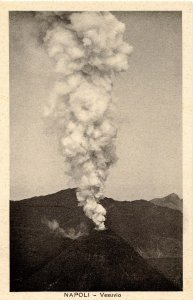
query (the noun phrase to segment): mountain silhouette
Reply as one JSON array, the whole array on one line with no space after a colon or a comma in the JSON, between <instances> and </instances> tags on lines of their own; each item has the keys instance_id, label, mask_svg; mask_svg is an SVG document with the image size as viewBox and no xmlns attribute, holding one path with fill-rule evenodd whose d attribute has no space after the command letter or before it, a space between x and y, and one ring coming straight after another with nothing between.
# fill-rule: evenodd
<instances>
[{"instance_id":1,"label":"mountain silhouette","mask_svg":"<svg viewBox=\"0 0 193 300\"><path fill-rule=\"evenodd\" d=\"M151 200L149 200L153 203L159 206L167 207L173 209L178 210L182 212L183 206L182 199L180 199L178 195L174 193L171 194L165 197L161 198L156 198Z\"/></svg>"},{"instance_id":2,"label":"mountain silhouette","mask_svg":"<svg viewBox=\"0 0 193 300\"><path fill-rule=\"evenodd\" d=\"M94 225L84 214L81 207L77 206L76 189L68 189L51 195L36 197L19 201L10 201L10 261L11 291L47 291L110 290L182 290L182 215L179 211L155 205L149 201L141 200L120 202L106 198L101 201L107 210L106 231L99 232L94 229ZM52 230L46 224L45 219L49 220L55 224L53 220L57 221L59 228L70 232L69 228L76 232L82 227L86 233L74 240L61 236L61 230Z\"/></svg>"}]
</instances>

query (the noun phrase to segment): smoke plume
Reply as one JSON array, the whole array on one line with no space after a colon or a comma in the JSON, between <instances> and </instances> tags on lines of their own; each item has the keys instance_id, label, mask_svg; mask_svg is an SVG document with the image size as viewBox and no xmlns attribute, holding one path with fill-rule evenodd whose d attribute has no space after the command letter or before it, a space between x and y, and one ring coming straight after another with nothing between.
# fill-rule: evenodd
<instances>
[{"instance_id":1,"label":"smoke plume","mask_svg":"<svg viewBox=\"0 0 193 300\"><path fill-rule=\"evenodd\" d=\"M77 239L82 236L88 235L88 232L86 224L82 222L80 223L79 228L76 228L76 229L72 227L68 228L65 230L62 228L61 228L59 224L55 219L51 221L50 221L46 217L42 218L42 223L46 225L50 230L59 236L67 238L74 240Z\"/></svg>"},{"instance_id":2,"label":"smoke plume","mask_svg":"<svg viewBox=\"0 0 193 300\"><path fill-rule=\"evenodd\" d=\"M128 67L128 55L132 52L132 47L122 40L125 29L125 25L117 20L114 15L108 12L85 12L77 13L47 12L45 13L37 13L36 17L40 20L45 32L43 39L45 48L50 58L54 61L55 67L55 82L48 105L45 110L45 116L51 120L53 125L57 132L60 145L60 149L65 161L67 168L66 172L74 181L78 185L77 194L77 198L80 206L82 206L86 216L93 220L96 225L96 229L103 230L106 212L103 206L99 203L100 199L104 197L104 187L108 174L109 168L117 161L114 142L117 130L113 120L113 114L114 108L112 96L112 75L116 72L125 71Z\"/></svg>"}]
</instances>

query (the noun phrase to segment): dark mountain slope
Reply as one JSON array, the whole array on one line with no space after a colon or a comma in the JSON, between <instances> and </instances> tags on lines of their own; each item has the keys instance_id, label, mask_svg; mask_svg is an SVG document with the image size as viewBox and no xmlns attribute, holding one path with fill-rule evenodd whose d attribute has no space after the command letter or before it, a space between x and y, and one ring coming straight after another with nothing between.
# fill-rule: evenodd
<instances>
[{"instance_id":1,"label":"dark mountain slope","mask_svg":"<svg viewBox=\"0 0 193 300\"><path fill-rule=\"evenodd\" d=\"M127 241L145 258L168 257L182 257L182 216L181 212L164 207L157 206L145 200L138 200L130 202L118 202L107 198L101 201L107 211L107 218L106 225Z\"/></svg>"},{"instance_id":2,"label":"dark mountain slope","mask_svg":"<svg viewBox=\"0 0 193 300\"><path fill-rule=\"evenodd\" d=\"M175 288L172 283L167 280L164 276L147 264L143 258L135 252L133 248L128 245L125 241L112 232L108 230L101 232L93 230L89 236L75 241L57 257L52 260L40 270L26 280L21 288L25 291L42 291L46 290L53 291L117 291L125 290L127 291L154 290L172 290Z\"/></svg>"},{"instance_id":3,"label":"dark mountain slope","mask_svg":"<svg viewBox=\"0 0 193 300\"><path fill-rule=\"evenodd\" d=\"M85 216L81 208L77 206L77 202L75 196L75 190L66 190L54 194L15 202L11 200L10 207L10 240L11 288L13 288L26 277L31 275L47 263L51 259L59 255L61 251L72 243L72 240L66 238L62 238L54 233L48 228L43 221L45 217L49 220L56 219L62 228L78 228L83 221L88 229L93 226L92 222L87 218Z\"/></svg>"},{"instance_id":4,"label":"dark mountain slope","mask_svg":"<svg viewBox=\"0 0 193 300\"><path fill-rule=\"evenodd\" d=\"M15 202L10 201L10 236L11 242L10 246L11 254L11 290L17 290L25 278L29 278L65 251L87 237L82 237L75 241L60 236L48 228L42 220L46 218L51 221L56 219L62 229L73 228L78 231L81 223L83 223L89 232L93 232L94 225L84 214L81 207L78 207L76 198L75 189L70 189L50 195L32 198ZM120 237L145 259L152 258L148 262L171 280L177 284L179 289L181 288L181 268L182 244L182 216L181 212L168 208L157 206L148 201L142 200L130 202L120 202L105 198L101 201L107 210L107 219L106 224L108 229L111 230ZM165 260L159 258L167 259L167 265ZM176 257L178 260L172 260Z\"/></svg>"}]
</instances>

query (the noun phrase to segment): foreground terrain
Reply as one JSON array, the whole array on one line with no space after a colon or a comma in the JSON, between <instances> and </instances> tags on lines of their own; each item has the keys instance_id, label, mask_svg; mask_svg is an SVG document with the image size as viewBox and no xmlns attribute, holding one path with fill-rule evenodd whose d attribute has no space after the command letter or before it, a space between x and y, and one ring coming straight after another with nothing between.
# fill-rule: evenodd
<instances>
[{"instance_id":1,"label":"foreground terrain","mask_svg":"<svg viewBox=\"0 0 193 300\"><path fill-rule=\"evenodd\" d=\"M126 201L120 202L105 198L101 202L107 210L106 230L102 232L96 231L91 221L85 217L81 207L77 207L75 189L69 189L50 195L37 197L10 203L10 236L11 240L10 249L11 264L10 268L11 282L11 291L112 291L154 291L182 290L182 214L179 209L171 208L164 206L165 200L157 205L152 201L138 200L130 202ZM175 202L174 194L171 194L173 204Z\"/></svg>"}]
</instances>

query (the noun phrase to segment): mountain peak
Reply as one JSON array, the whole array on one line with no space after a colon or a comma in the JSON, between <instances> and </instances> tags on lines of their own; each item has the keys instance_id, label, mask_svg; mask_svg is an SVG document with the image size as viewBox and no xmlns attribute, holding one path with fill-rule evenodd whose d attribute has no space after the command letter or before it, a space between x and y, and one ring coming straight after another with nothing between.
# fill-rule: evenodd
<instances>
[{"instance_id":1,"label":"mountain peak","mask_svg":"<svg viewBox=\"0 0 193 300\"><path fill-rule=\"evenodd\" d=\"M176 193L172 193L167 196L165 197L172 197L170 198L180 199L178 195Z\"/></svg>"},{"instance_id":2,"label":"mountain peak","mask_svg":"<svg viewBox=\"0 0 193 300\"><path fill-rule=\"evenodd\" d=\"M167 208L178 210L182 212L182 199L180 199L178 195L174 193L173 193L169 194L169 195L162 198L156 198L149 201L153 203L156 205L164 207L169 207Z\"/></svg>"}]
</instances>

